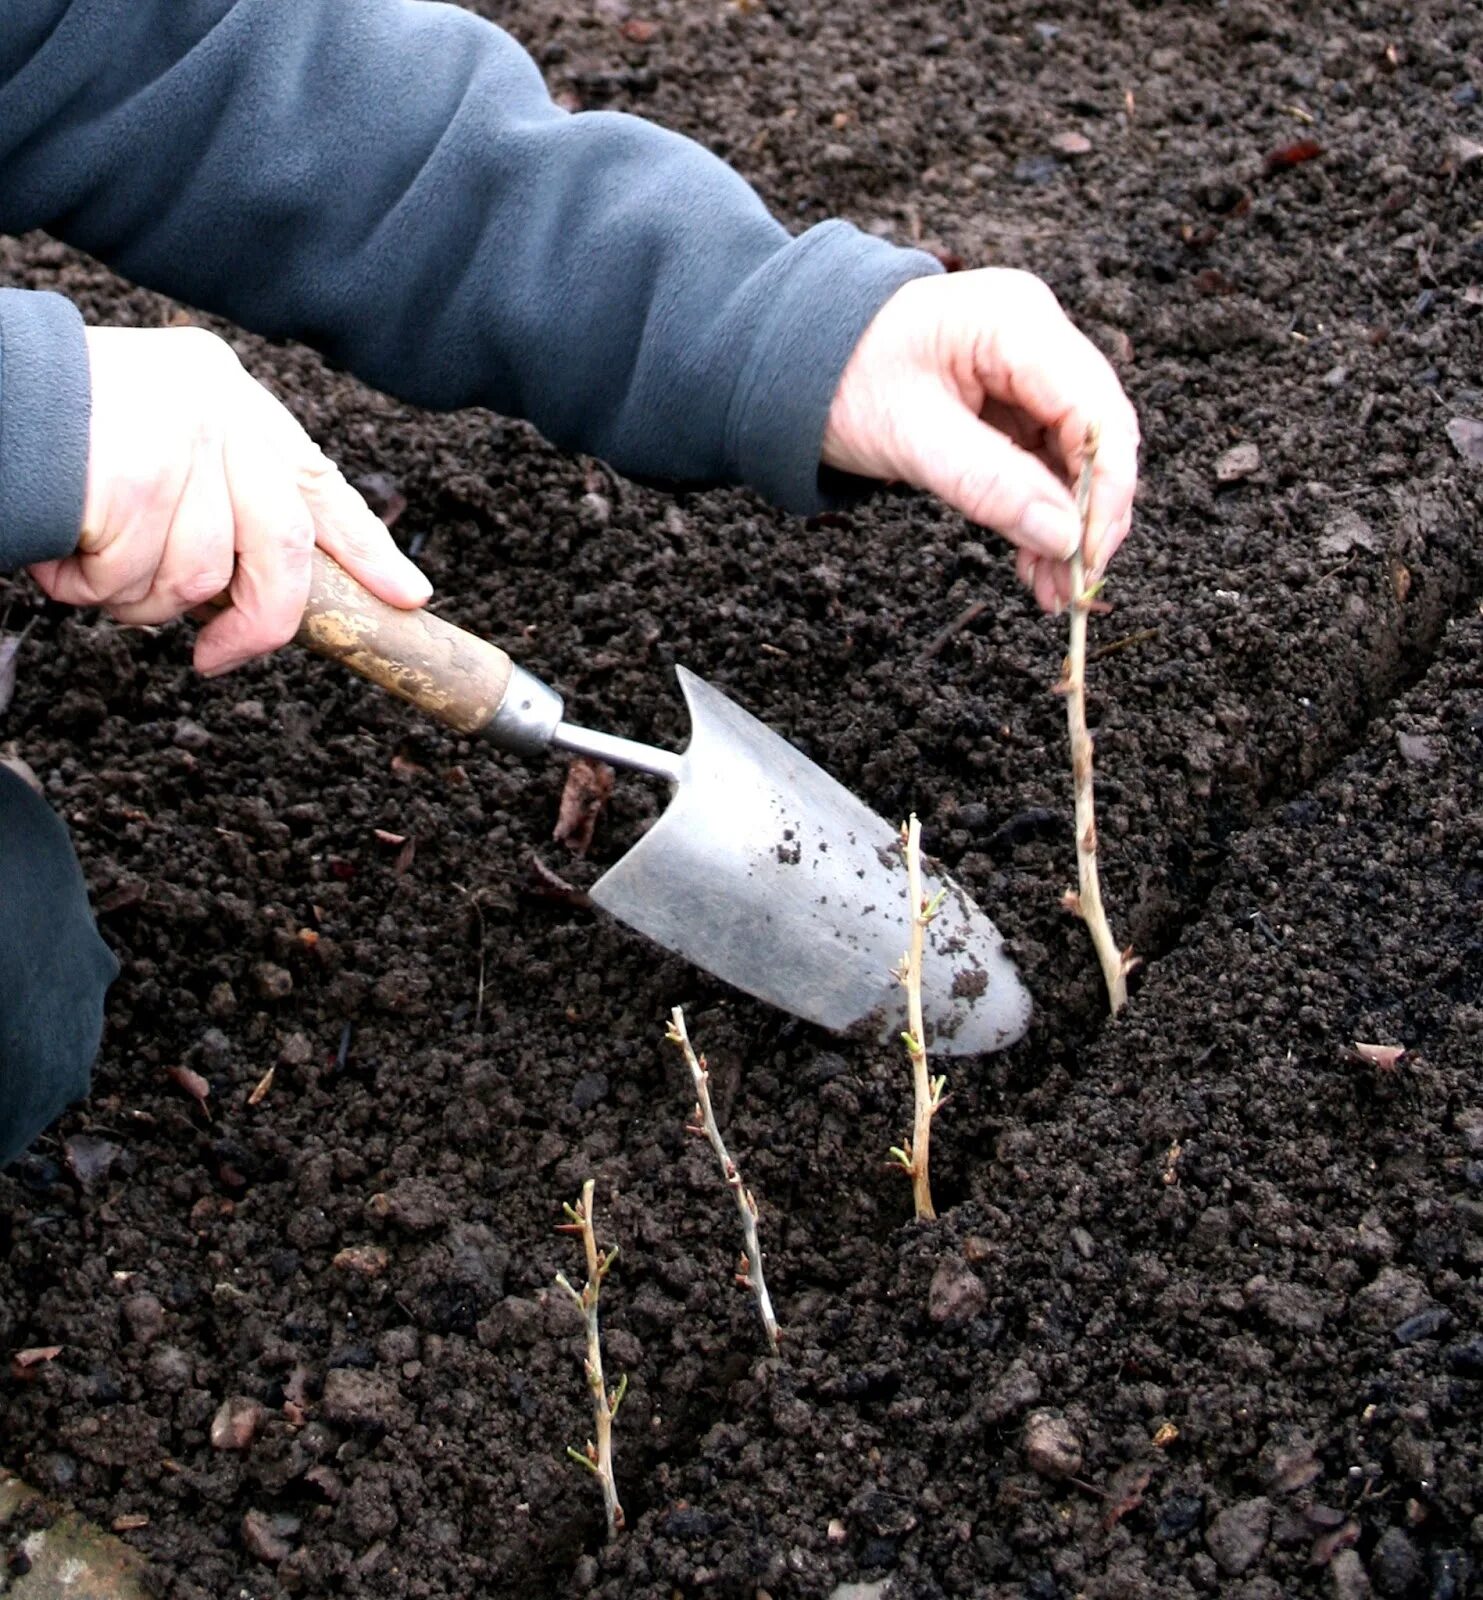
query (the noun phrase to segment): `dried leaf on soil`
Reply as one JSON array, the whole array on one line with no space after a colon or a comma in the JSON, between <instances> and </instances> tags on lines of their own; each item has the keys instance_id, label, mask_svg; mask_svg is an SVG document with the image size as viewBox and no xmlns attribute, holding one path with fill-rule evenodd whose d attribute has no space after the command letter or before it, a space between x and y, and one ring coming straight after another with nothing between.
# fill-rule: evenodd
<instances>
[{"instance_id":1,"label":"dried leaf on soil","mask_svg":"<svg viewBox=\"0 0 1483 1600\"><path fill-rule=\"evenodd\" d=\"M539 856L531 856L530 863L523 888L537 899L553 899L569 906L590 906L593 897L585 890L581 890L551 869Z\"/></svg>"},{"instance_id":2,"label":"dried leaf on soil","mask_svg":"<svg viewBox=\"0 0 1483 1600\"><path fill-rule=\"evenodd\" d=\"M392 755L390 765L391 771L401 777L409 778L427 775L428 769L410 758L399 753Z\"/></svg>"},{"instance_id":3,"label":"dried leaf on soil","mask_svg":"<svg viewBox=\"0 0 1483 1600\"><path fill-rule=\"evenodd\" d=\"M68 1137L63 1146L66 1163L85 1192L105 1178L122 1151L120 1146L106 1139L84 1134Z\"/></svg>"},{"instance_id":4,"label":"dried leaf on soil","mask_svg":"<svg viewBox=\"0 0 1483 1600\"><path fill-rule=\"evenodd\" d=\"M1103 1520L1104 1529L1111 1530L1124 1517L1142 1504L1145 1492L1152 1478L1152 1469L1130 1465L1115 1473L1108 1493L1108 1507Z\"/></svg>"},{"instance_id":5,"label":"dried leaf on soil","mask_svg":"<svg viewBox=\"0 0 1483 1600\"><path fill-rule=\"evenodd\" d=\"M1362 1060L1383 1071L1394 1071L1406 1051L1403 1046L1363 1043L1356 1041L1354 1045L1354 1051Z\"/></svg>"},{"instance_id":6,"label":"dried leaf on soil","mask_svg":"<svg viewBox=\"0 0 1483 1600\"><path fill-rule=\"evenodd\" d=\"M585 856L592 843L597 823L607 805L613 789L614 773L612 768L591 758L579 756L570 763L560 801L558 818L553 834L553 841L564 844L576 855Z\"/></svg>"},{"instance_id":7,"label":"dried leaf on soil","mask_svg":"<svg viewBox=\"0 0 1483 1600\"><path fill-rule=\"evenodd\" d=\"M27 1348L13 1352L10 1364L12 1377L18 1379L23 1378L38 1366L52 1361L59 1355L64 1347L60 1345Z\"/></svg>"}]
</instances>

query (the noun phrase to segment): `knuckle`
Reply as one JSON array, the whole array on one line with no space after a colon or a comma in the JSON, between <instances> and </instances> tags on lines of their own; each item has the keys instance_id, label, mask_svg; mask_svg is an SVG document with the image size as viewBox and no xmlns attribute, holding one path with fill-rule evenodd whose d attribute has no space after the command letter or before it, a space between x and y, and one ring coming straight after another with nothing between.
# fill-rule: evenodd
<instances>
[{"instance_id":1,"label":"knuckle","mask_svg":"<svg viewBox=\"0 0 1483 1600\"><path fill-rule=\"evenodd\" d=\"M192 573L179 585L178 592L183 603L191 606L213 599L229 587L234 569L226 563L214 563Z\"/></svg>"}]
</instances>

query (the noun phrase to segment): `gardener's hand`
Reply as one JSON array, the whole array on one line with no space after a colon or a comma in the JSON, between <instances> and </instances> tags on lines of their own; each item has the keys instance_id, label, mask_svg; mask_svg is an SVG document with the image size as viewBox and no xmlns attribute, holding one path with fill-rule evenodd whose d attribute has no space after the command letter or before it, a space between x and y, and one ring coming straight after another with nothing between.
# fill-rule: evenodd
<instances>
[{"instance_id":1,"label":"gardener's hand","mask_svg":"<svg viewBox=\"0 0 1483 1600\"><path fill-rule=\"evenodd\" d=\"M1108 362L1069 321L1046 284L1029 274L1004 268L915 279L894 294L872 320L845 369L828 418L822 457L828 465L870 477L903 481L935 493L973 520L1002 534L1018 547L1018 574L1048 611L1071 599L1067 560L1081 536L1070 484L1078 468L1087 424L1100 424L1086 550L1089 579L1098 576L1129 530L1137 478L1138 422Z\"/></svg>"},{"instance_id":2,"label":"gardener's hand","mask_svg":"<svg viewBox=\"0 0 1483 1600\"><path fill-rule=\"evenodd\" d=\"M161 624L228 590L232 604L203 628L195 643L195 664L204 674L219 675L292 639L309 596L311 552L317 543L381 599L409 609L427 600L432 586L395 545L384 526L282 405L246 373L227 344L203 330L88 329L92 398L89 468L81 537L76 554L31 569L48 595L67 604L103 607L125 624Z\"/></svg>"}]
</instances>

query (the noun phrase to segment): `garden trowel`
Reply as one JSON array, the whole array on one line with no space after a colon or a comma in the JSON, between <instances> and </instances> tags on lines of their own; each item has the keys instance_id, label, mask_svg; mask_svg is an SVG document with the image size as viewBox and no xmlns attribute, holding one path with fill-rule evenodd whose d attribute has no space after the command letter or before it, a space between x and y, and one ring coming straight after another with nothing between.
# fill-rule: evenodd
<instances>
[{"instance_id":1,"label":"garden trowel","mask_svg":"<svg viewBox=\"0 0 1483 1600\"><path fill-rule=\"evenodd\" d=\"M676 668L691 720L690 743L678 754L570 724L558 693L512 662L502 649L423 610L403 611L377 600L320 551L310 600L297 637L302 645L347 667L463 734L481 736L514 753L573 752L665 779L674 793L660 819L589 891L597 905L661 945L754 996L832 1030L888 1039L905 1028L904 994L895 970L909 944L907 881L898 832L798 751L714 687L683 668ZM923 977L924 1018L932 1048L961 1056L997 1050L1019 1039L1027 1026L1031 1004L993 924L952 881L927 874L926 893L946 892L929 930Z\"/></svg>"}]
</instances>

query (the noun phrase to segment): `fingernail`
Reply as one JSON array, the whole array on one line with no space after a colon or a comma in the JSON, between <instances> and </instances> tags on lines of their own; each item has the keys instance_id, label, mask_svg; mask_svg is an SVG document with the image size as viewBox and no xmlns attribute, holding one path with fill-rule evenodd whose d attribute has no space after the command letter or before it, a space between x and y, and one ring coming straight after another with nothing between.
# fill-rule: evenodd
<instances>
[{"instance_id":1,"label":"fingernail","mask_svg":"<svg viewBox=\"0 0 1483 1600\"><path fill-rule=\"evenodd\" d=\"M403 556L401 565L405 579L405 587L409 601L420 605L432 596L433 585L424 572L409 559Z\"/></svg>"},{"instance_id":2,"label":"fingernail","mask_svg":"<svg viewBox=\"0 0 1483 1600\"><path fill-rule=\"evenodd\" d=\"M1020 520L1020 530L1026 542L1051 559L1065 561L1075 554L1079 544L1080 534L1073 516L1054 504L1045 501L1032 503L1024 512Z\"/></svg>"}]
</instances>

